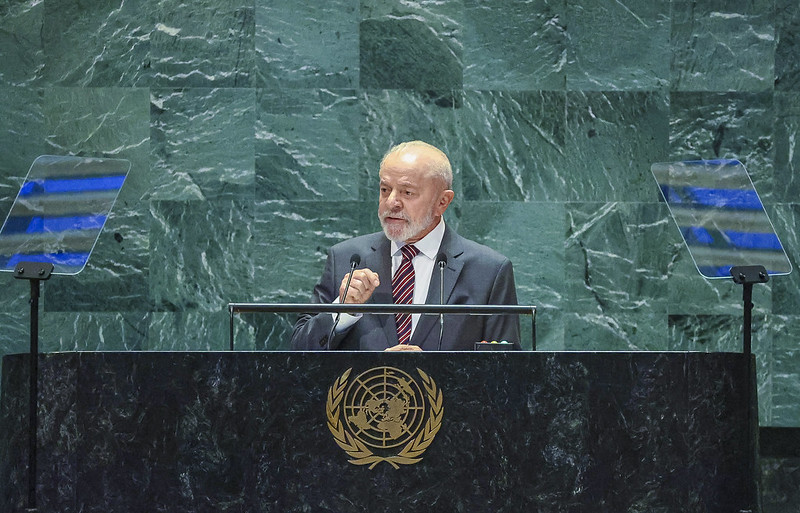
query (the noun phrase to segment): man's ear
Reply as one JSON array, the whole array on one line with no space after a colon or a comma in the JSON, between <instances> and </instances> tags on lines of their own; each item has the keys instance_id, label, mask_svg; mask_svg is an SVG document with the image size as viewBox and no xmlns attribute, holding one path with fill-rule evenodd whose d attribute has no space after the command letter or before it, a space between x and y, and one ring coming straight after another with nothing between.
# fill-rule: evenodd
<instances>
[{"instance_id":1,"label":"man's ear","mask_svg":"<svg viewBox=\"0 0 800 513\"><path fill-rule=\"evenodd\" d=\"M439 199L436 206L435 211L436 215L442 216L452 201L454 197L454 190L444 190L440 195Z\"/></svg>"}]
</instances>

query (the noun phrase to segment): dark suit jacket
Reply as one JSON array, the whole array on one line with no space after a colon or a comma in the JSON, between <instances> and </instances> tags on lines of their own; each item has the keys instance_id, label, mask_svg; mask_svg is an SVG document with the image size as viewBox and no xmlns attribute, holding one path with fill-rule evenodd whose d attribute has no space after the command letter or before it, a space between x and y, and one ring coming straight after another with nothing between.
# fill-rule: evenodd
<instances>
[{"instance_id":1,"label":"dark suit jacket","mask_svg":"<svg viewBox=\"0 0 800 513\"><path fill-rule=\"evenodd\" d=\"M491 249L462 237L446 226L440 249L447 257L447 266L444 271L444 298L446 304L494 304L517 305L512 265L507 258ZM336 299L343 276L350 271L350 259L353 254L360 254L362 266L379 273L380 283L368 302L378 304L392 304L390 242L381 231L344 241L330 248L324 272L320 281L314 288L312 299L314 303L329 304ZM299 350L383 350L398 343L394 315L365 315L344 332L336 335L327 348L327 339L334 320L329 312L315 316L306 314L300 316L295 326L292 338L292 348ZM473 350L475 342L496 340L512 342L519 349L519 321L517 315L444 315L444 325L441 350ZM410 341L424 350L437 350L439 335L439 315L422 315ZM426 302L430 304L440 304L440 277L437 267L433 272Z\"/></svg>"}]
</instances>

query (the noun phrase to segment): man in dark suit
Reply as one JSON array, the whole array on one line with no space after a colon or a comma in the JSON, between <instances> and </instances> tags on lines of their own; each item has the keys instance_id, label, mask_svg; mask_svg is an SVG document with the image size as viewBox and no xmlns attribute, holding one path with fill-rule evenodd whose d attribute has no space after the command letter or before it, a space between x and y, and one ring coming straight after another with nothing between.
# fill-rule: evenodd
<instances>
[{"instance_id":1,"label":"man in dark suit","mask_svg":"<svg viewBox=\"0 0 800 513\"><path fill-rule=\"evenodd\" d=\"M446 304L517 304L512 265L507 258L491 249L462 237L444 223L443 215L453 199L451 166L446 155L435 147L420 141L412 141L395 146L384 156L380 166L380 190L378 214L383 231L350 239L330 248L323 276L313 291L314 303L366 303L385 304L409 302L439 304L441 296ZM458 314L446 315L440 344L439 315L417 315L409 316L373 315L354 316L342 314L333 336L329 337L334 321L334 315L301 315L294 328L291 347L302 350L338 349L347 350L470 350L481 340L509 341L519 348L519 321L516 315L471 316ZM440 295L440 275L434 264L439 254L446 256L443 295ZM354 271L346 297L342 300L351 266L351 255L359 255L361 268Z\"/></svg>"}]
</instances>

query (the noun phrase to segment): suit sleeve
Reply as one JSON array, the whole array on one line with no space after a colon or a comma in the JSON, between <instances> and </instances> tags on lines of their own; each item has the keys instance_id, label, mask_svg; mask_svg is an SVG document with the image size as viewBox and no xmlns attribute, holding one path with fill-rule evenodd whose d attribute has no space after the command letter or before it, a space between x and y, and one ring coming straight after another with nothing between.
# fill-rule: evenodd
<instances>
[{"instance_id":1,"label":"suit sleeve","mask_svg":"<svg viewBox=\"0 0 800 513\"><path fill-rule=\"evenodd\" d=\"M333 319L331 313L322 313L317 315L307 314L301 314L295 324L290 346L294 350L323 350L336 349L348 332L347 330L336 334L331 341L330 348L327 344L330 331L333 325ZM336 260L334 251L329 250L324 271L320 280L314 288L312 295L311 302L315 304L331 304L338 296L338 283L336 279Z\"/></svg>"},{"instance_id":2,"label":"suit sleeve","mask_svg":"<svg viewBox=\"0 0 800 513\"><path fill-rule=\"evenodd\" d=\"M512 263L507 259L501 264L490 292L488 304L509 305L518 305ZM494 340L500 341L505 340L514 344L514 349L521 350L520 339L520 330L519 315L496 315L489 317L486 323L484 337L490 337Z\"/></svg>"}]
</instances>

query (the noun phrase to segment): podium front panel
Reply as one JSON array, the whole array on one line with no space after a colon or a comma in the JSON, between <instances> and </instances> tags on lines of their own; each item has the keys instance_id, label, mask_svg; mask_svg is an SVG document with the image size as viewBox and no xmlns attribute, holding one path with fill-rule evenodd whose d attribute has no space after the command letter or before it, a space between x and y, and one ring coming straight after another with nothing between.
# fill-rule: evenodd
<instances>
[{"instance_id":1,"label":"podium front panel","mask_svg":"<svg viewBox=\"0 0 800 513\"><path fill-rule=\"evenodd\" d=\"M595 512L600 511L717 512L745 510L754 482L748 470L749 453L747 365L744 355L729 353L683 353L479 352L465 353L143 352L50 353L40 356L39 440L37 493L40 512L160 511L181 512L344 512L481 511ZM26 496L27 354L4 357L0 443L3 512L21 510Z\"/></svg>"}]
</instances>

